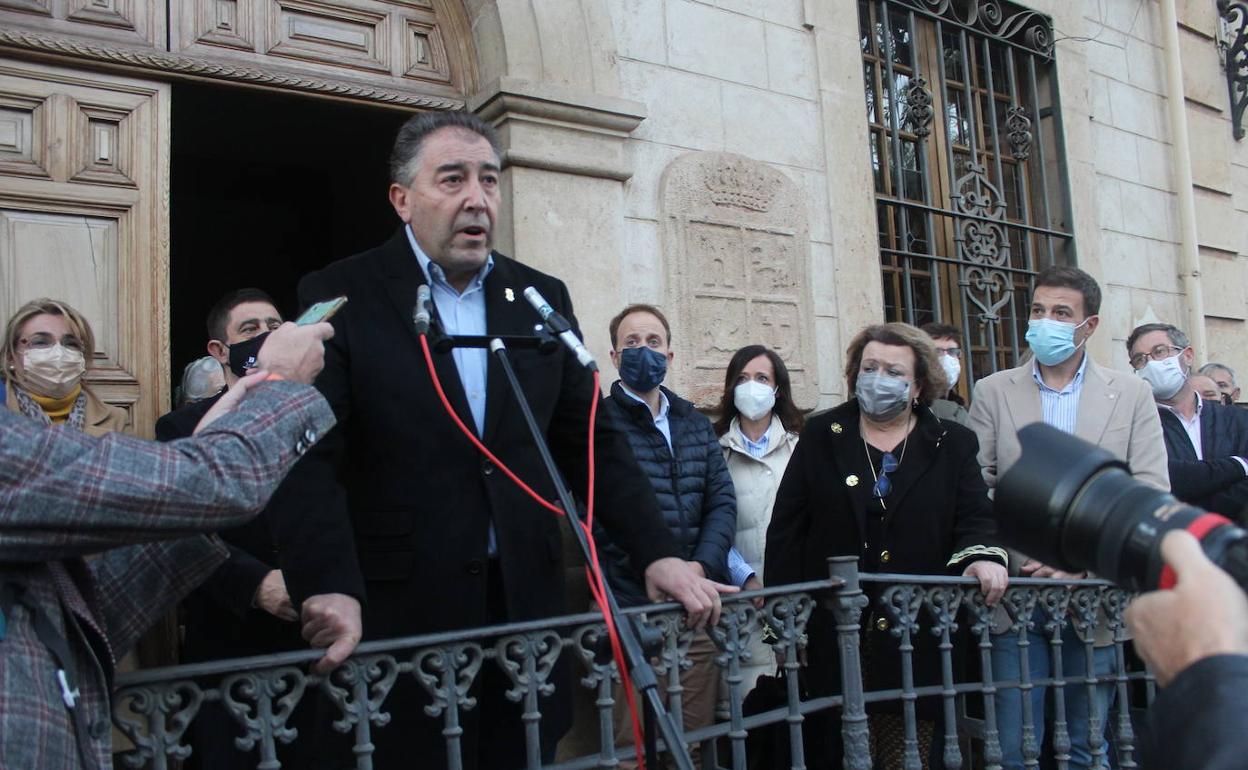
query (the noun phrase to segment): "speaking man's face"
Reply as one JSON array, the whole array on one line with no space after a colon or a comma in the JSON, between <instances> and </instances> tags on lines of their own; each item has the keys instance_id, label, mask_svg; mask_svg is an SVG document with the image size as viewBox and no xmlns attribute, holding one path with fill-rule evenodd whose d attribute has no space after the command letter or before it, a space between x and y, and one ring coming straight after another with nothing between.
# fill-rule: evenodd
<instances>
[{"instance_id":1,"label":"speaking man's face","mask_svg":"<svg viewBox=\"0 0 1248 770\"><path fill-rule=\"evenodd\" d=\"M391 184L390 200L401 219L410 225L417 241L428 257L442 268L451 284L462 290L486 261L492 246L500 198L499 185L500 171L499 160L489 142L477 133L459 127L445 127L434 132L426 138L417 158L417 168L409 185Z\"/></svg>"}]
</instances>

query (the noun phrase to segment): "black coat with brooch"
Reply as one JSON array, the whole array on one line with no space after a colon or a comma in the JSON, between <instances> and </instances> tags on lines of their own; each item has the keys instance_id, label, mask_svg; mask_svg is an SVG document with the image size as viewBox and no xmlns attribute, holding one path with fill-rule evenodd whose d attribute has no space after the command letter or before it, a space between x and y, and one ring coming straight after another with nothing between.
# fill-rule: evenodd
<instances>
[{"instance_id":1,"label":"black coat with brooch","mask_svg":"<svg viewBox=\"0 0 1248 770\"><path fill-rule=\"evenodd\" d=\"M866 448L859 427L860 412L856 399L807 421L780 486L767 535L764 583L769 586L828 578L827 558L837 555L858 556L860 571L946 575L960 574L971 561L985 558L1005 564L1005 551L995 546L995 526L977 460L978 442L974 431L950 421L940 420L924 405L914 411L917 423L909 437L898 469L890 475L893 485L882 506L873 495L873 470L880 470L880 452ZM864 678L868 691L901 687L901 669L897 638L878 621L887 618L878 600L879 588L875 583L863 585L872 601L863 614ZM809 624L808 685L813 696L840 692L835 623L831 611L815 608ZM940 659L930 617L919 615L920 631L912 635L915 685L940 684ZM892 453L901 457L901 444Z\"/></svg>"}]
</instances>

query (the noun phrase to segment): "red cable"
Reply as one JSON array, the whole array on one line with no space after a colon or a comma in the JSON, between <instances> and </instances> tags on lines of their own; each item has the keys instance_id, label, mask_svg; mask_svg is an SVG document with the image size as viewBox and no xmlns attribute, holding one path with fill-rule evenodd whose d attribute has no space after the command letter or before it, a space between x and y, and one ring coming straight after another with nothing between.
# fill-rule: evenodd
<instances>
[{"instance_id":1,"label":"red cable","mask_svg":"<svg viewBox=\"0 0 1248 770\"><path fill-rule=\"evenodd\" d=\"M587 579L591 593L603 616L613 654L629 708L635 744L634 749L640 769L645 770L642 732L631 679L615 624L605 598L605 585L592 531L595 491L595 447L594 440L596 416L600 395L600 376L596 370L593 374L594 395L591 399L588 441L588 484L586 521L582 522L573 517L575 525L581 527L588 541L591 563L586 566ZM511 469L489 450L465 424L449 402L436 372L426 335L420 334L420 341L424 357L436 392L442 404L454 423L478 450L531 498L547 509L559 515L566 515L564 510L543 498L515 474Z\"/></svg>"}]
</instances>

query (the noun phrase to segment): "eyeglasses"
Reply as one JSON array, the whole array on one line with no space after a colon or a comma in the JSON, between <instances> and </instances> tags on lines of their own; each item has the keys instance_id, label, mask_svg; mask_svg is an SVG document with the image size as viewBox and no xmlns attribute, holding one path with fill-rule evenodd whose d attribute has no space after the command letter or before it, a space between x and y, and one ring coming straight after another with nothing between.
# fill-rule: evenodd
<instances>
[{"instance_id":1,"label":"eyeglasses","mask_svg":"<svg viewBox=\"0 0 1248 770\"><path fill-rule=\"evenodd\" d=\"M873 488L873 493L875 497L882 499L891 493L892 483L888 475L896 471L899 464L897 458L890 452L885 452L882 457L881 466Z\"/></svg>"},{"instance_id":2,"label":"eyeglasses","mask_svg":"<svg viewBox=\"0 0 1248 770\"><path fill-rule=\"evenodd\" d=\"M956 359L960 359L962 355L961 349L957 347L952 347L946 348L940 347L936 347L936 350L939 355L947 355Z\"/></svg>"},{"instance_id":3,"label":"eyeglasses","mask_svg":"<svg viewBox=\"0 0 1248 770\"><path fill-rule=\"evenodd\" d=\"M19 339L17 345L18 350L31 349L48 349L54 346L59 341L49 333L36 333L30 337ZM74 335L70 334L61 338L59 342L62 346L83 353L84 346L80 339Z\"/></svg>"},{"instance_id":4,"label":"eyeglasses","mask_svg":"<svg viewBox=\"0 0 1248 770\"><path fill-rule=\"evenodd\" d=\"M1134 370L1140 370L1146 366L1150 358L1154 361L1161 361L1170 357L1171 351L1181 352L1184 348L1169 344L1159 344L1146 353L1142 352L1130 357L1129 362Z\"/></svg>"}]
</instances>

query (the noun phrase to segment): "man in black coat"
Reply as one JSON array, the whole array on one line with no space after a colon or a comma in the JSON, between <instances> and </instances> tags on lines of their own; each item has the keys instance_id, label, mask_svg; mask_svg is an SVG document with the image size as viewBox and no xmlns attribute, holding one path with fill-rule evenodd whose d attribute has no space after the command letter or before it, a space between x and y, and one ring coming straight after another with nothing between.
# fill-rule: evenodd
<instances>
[{"instance_id":1,"label":"man in black coat","mask_svg":"<svg viewBox=\"0 0 1248 770\"><path fill-rule=\"evenodd\" d=\"M1171 492L1182 501L1235 518L1240 517L1248 500L1248 430L1248 411L1202 400L1191 383L1195 354L1186 335L1170 324L1151 323L1136 327L1128 338L1127 347L1131 364L1138 374L1150 384L1157 404L1167 451Z\"/></svg>"},{"instance_id":2,"label":"man in black coat","mask_svg":"<svg viewBox=\"0 0 1248 770\"><path fill-rule=\"evenodd\" d=\"M298 616L290 602L270 533L267 509L248 523L219 532L231 555L203 584L189 594L181 606L186 635L181 652L183 662L189 663L275 653L304 648L297 623ZM246 288L229 292L211 308L207 317L208 353L223 367L227 389L234 387L254 360L268 333L282 324L282 318L271 297L260 289ZM255 767L259 751L242 752L233 745L233 739L245 734L240 725L217 703L205 704L191 728L192 755L187 766L217 769ZM164 442L190 437L203 415L224 395L225 390L215 396L190 403L163 416L155 423L156 440ZM294 746L278 744L279 758L285 763L298 762ZM292 727L300 725L308 712L302 707L291 720Z\"/></svg>"},{"instance_id":3,"label":"man in black coat","mask_svg":"<svg viewBox=\"0 0 1248 770\"><path fill-rule=\"evenodd\" d=\"M565 612L560 519L537 504L483 456L454 423L436 394L430 375L437 373L454 412L508 466L547 500L555 493L496 359L481 348L433 354L433 372L429 371L412 320L419 285L430 286L437 324L444 334L529 334L538 318L522 294L531 285L575 325L570 299L564 283L491 250L498 209L501 153L492 130L469 113L428 113L413 118L399 132L391 158L390 201L405 224L387 243L305 277L298 288L301 305L345 294L351 301L333 320L338 337L317 385L333 406L340 423L298 467L282 496L275 529L283 572L302 617L304 637L314 646L327 648L322 670L345 660L360 638L389 638L555 616ZM717 585L697 575L682 559L624 439L610 417L599 415L595 437L597 517L628 552L652 599L670 595L684 604L696 626L718 615ZM600 397L588 372L565 348L547 356L530 349L508 351L518 378L567 481L582 499L587 491L588 416L592 400ZM521 708L501 695L510 684L489 661L480 675L477 708L461 713L465 767L502 768L524 765ZM374 731L374 767L444 766L443 723L422 713L427 699L412 677L402 676L384 703L392 721ZM540 700L543 753L548 756L570 721L567 667L555 670L556 695ZM489 725L490 740L479 740L478 725Z\"/></svg>"}]
</instances>

